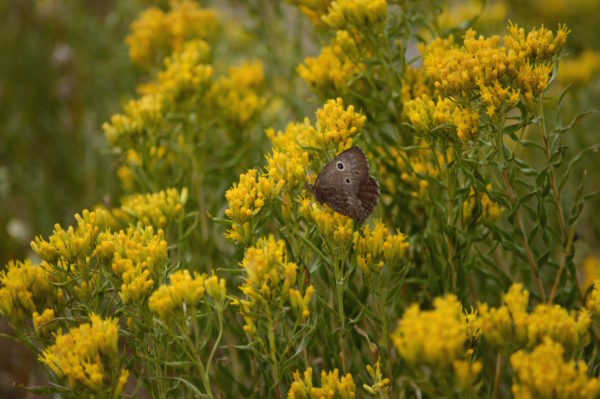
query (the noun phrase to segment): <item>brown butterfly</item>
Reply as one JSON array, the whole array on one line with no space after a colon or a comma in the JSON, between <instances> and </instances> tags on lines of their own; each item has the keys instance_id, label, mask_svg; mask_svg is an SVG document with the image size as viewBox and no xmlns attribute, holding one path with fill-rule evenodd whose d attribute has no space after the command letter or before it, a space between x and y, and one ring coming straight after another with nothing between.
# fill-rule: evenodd
<instances>
[{"instance_id":1,"label":"brown butterfly","mask_svg":"<svg viewBox=\"0 0 600 399\"><path fill-rule=\"evenodd\" d=\"M335 211L352 218L361 225L372 212L378 202L379 194L379 185L375 178L369 174L369 168L365 154L359 147L352 147L338 155L324 167L317 177L314 186L307 183L307 188L313 193L316 200L320 203L325 203Z\"/></svg>"}]
</instances>

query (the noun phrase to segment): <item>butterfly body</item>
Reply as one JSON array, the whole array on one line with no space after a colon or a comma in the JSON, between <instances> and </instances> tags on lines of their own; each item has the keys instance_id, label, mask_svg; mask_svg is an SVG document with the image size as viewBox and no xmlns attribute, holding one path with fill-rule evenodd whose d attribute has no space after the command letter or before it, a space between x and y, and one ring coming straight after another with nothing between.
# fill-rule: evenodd
<instances>
[{"instance_id":1,"label":"butterfly body","mask_svg":"<svg viewBox=\"0 0 600 399\"><path fill-rule=\"evenodd\" d=\"M352 147L338 155L324 167L317 177L314 186L308 186L318 202L326 204L336 212L353 218L357 223L362 224L376 206L379 196L379 186L374 177L369 174L369 169L365 153L358 147Z\"/></svg>"}]
</instances>

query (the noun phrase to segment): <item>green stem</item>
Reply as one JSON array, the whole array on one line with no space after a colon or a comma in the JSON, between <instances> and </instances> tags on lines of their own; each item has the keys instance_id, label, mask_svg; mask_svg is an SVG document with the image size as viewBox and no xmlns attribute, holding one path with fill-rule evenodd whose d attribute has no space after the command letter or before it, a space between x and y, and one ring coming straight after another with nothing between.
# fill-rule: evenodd
<instances>
[{"instance_id":1,"label":"green stem","mask_svg":"<svg viewBox=\"0 0 600 399\"><path fill-rule=\"evenodd\" d=\"M340 356L341 364L343 372L346 372L346 359L344 338L345 332L345 316L343 306L343 290L345 282L343 274L343 260L338 261L336 260L334 269L337 300L338 313L340 324L339 334L340 344Z\"/></svg>"}]
</instances>

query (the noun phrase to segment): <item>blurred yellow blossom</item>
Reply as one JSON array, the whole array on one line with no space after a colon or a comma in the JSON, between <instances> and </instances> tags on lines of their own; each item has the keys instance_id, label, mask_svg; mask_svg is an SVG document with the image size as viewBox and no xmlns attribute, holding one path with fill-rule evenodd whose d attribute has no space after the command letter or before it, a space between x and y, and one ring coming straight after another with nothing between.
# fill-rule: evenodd
<instances>
[{"instance_id":1,"label":"blurred yellow blossom","mask_svg":"<svg viewBox=\"0 0 600 399\"><path fill-rule=\"evenodd\" d=\"M317 57L307 57L304 62L297 67L298 74L306 81L311 88L322 97L326 98L339 93L346 93L350 88L352 79L359 74L365 67L357 60L359 51L354 39L347 31L338 31L335 38L331 41L329 45L322 47L321 52ZM354 90L358 82L352 85Z\"/></svg>"},{"instance_id":2,"label":"blurred yellow blossom","mask_svg":"<svg viewBox=\"0 0 600 399\"><path fill-rule=\"evenodd\" d=\"M156 7L152 7L143 12L138 19L131 24L131 33L126 39L129 49L130 59L134 63L147 68L160 64L165 56L173 51L180 51L186 41L197 39L212 41L218 27L216 13L211 10L202 9L196 2L188 0L181 1L171 1L171 10L166 13Z\"/></svg>"},{"instance_id":3,"label":"blurred yellow blossom","mask_svg":"<svg viewBox=\"0 0 600 399\"><path fill-rule=\"evenodd\" d=\"M333 149L336 155L337 154L352 147L354 138L361 132L366 121L366 117L355 111L354 106L350 105L345 109L341 97L334 100L328 100L323 107L318 109L316 115L315 134L312 140L317 148L326 149Z\"/></svg>"},{"instance_id":4,"label":"blurred yellow blossom","mask_svg":"<svg viewBox=\"0 0 600 399\"><path fill-rule=\"evenodd\" d=\"M310 20L313 24L318 25L322 22L321 17L326 14L332 0L286 0L290 3L297 6Z\"/></svg>"},{"instance_id":5,"label":"blurred yellow blossom","mask_svg":"<svg viewBox=\"0 0 600 399\"><path fill-rule=\"evenodd\" d=\"M418 304L411 305L404 313L396 329L392 334L392 339L396 348L401 356L412 366L421 365L442 369L451 367L454 361L464 358L464 346L467 340L467 333L466 320L463 314L462 306L454 295L448 295L444 297L434 298L433 310L421 311Z\"/></svg>"},{"instance_id":6,"label":"blurred yellow blossom","mask_svg":"<svg viewBox=\"0 0 600 399\"><path fill-rule=\"evenodd\" d=\"M143 227L139 224L137 228L130 226L126 231L122 230L114 233L108 231L101 233L98 237L98 244L93 253L97 257L111 264L112 271L122 280L120 296L124 303L140 300L154 284L155 280L159 275L167 259L167 244L164 238L164 232L159 229L156 234L151 226Z\"/></svg>"},{"instance_id":7,"label":"blurred yellow blossom","mask_svg":"<svg viewBox=\"0 0 600 399\"><path fill-rule=\"evenodd\" d=\"M159 125L163 118L164 104L164 96L160 93L146 95L136 100L131 100L124 106L124 114L116 114L111 116L110 122L105 122L102 126L105 135L108 141L114 146L124 146L129 147L135 138L139 135L143 134L145 130L155 128Z\"/></svg>"},{"instance_id":8,"label":"blurred yellow blossom","mask_svg":"<svg viewBox=\"0 0 600 399\"><path fill-rule=\"evenodd\" d=\"M481 329L484 337L495 345L502 346L509 346L517 344L523 347L531 348L540 343L547 337L561 344L570 352L587 343L589 339L590 314L585 310L577 312L570 312L558 305L539 304L529 313L527 309L529 295L528 291L524 290L521 284L513 284L503 299L503 305L497 308L491 308L486 304L481 304L479 308Z\"/></svg>"},{"instance_id":9,"label":"blurred yellow blossom","mask_svg":"<svg viewBox=\"0 0 600 399\"><path fill-rule=\"evenodd\" d=\"M315 223L319 232L324 239L337 248L345 248L351 245L353 238L353 232L354 222L352 218L345 216L334 211L326 205L322 205L307 198L301 198L300 212L308 220Z\"/></svg>"},{"instance_id":10,"label":"blurred yellow blossom","mask_svg":"<svg viewBox=\"0 0 600 399\"><path fill-rule=\"evenodd\" d=\"M153 95L161 95L171 101L175 101L183 93L192 93L197 92L202 93L208 88L213 74L213 70L211 66L206 64L210 53L210 49L206 42L199 40L193 40L185 43L180 51L173 53L164 60L164 67L158 74L155 81L150 82L138 87L138 92L144 96Z\"/></svg>"},{"instance_id":11,"label":"blurred yellow blossom","mask_svg":"<svg viewBox=\"0 0 600 399\"><path fill-rule=\"evenodd\" d=\"M562 58L560 62L560 68L558 69L557 80L564 85L571 83L577 85L585 85L600 75L600 51L585 50L575 57Z\"/></svg>"},{"instance_id":12,"label":"blurred yellow blossom","mask_svg":"<svg viewBox=\"0 0 600 399\"><path fill-rule=\"evenodd\" d=\"M373 31L384 24L387 16L387 4L386 0L334 0L330 6L327 14L322 17L323 22L332 28L337 29L349 29L353 28Z\"/></svg>"},{"instance_id":13,"label":"blurred yellow blossom","mask_svg":"<svg viewBox=\"0 0 600 399\"><path fill-rule=\"evenodd\" d=\"M314 386L312 380L313 373L312 368L308 367L305 371L302 378L299 371L294 372L293 377L294 380L291 385L288 394L288 399L316 399L327 398L354 399L356 396L356 387L352 375L349 373L340 377L337 368L330 372L321 371L321 387Z\"/></svg>"},{"instance_id":14,"label":"blurred yellow blossom","mask_svg":"<svg viewBox=\"0 0 600 399\"><path fill-rule=\"evenodd\" d=\"M206 278L205 285L206 292L215 302L220 304L224 303L227 294L226 289L226 284L225 279L219 278L213 273L211 276Z\"/></svg>"},{"instance_id":15,"label":"blurred yellow blossom","mask_svg":"<svg viewBox=\"0 0 600 399\"><path fill-rule=\"evenodd\" d=\"M50 323L54 320L55 315L54 310L50 308L45 308L41 315L36 311L32 315L34 330L39 333L42 332L47 331Z\"/></svg>"},{"instance_id":16,"label":"blurred yellow blossom","mask_svg":"<svg viewBox=\"0 0 600 399\"><path fill-rule=\"evenodd\" d=\"M39 360L45 364L59 377L66 377L70 389L86 389L98 394L104 392L107 386L107 380L114 371L114 367L118 364L118 319L108 319L104 320L97 315L91 313L90 318L91 323L86 323L71 329L64 335L60 329L56 336L55 344L44 350ZM123 387L118 381L112 381L116 390ZM126 375L127 371L122 369L121 376Z\"/></svg>"},{"instance_id":17,"label":"blurred yellow blossom","mask_svg":"<svg viewBox=\"0 0 600 399\"><path fill-rule=\"evenodd\" d=\"M212 84L207 95L209 103L213 105L218 113L222 115L223 123L233 124L234 128L233 131L245 127L257 117L267 101L260 93L264 80L263 64L259 61L254 61L245 63L237 67L230 67L227 75L221 76Z\"/></svg>"},{"instance_id":18,"label":"blurred yellow blossom","mask_svg":"<svg viewBox=\"0 0 600 399\"><path fill-rule=\"evenodd\" d=\"M588 255L583 261L581 267L581 272L583 276L581 284L581 289L585 292L596 280L600 280L600 258L594 255Z\"/></svg>"},{"instance_id":19,"label":"blurred yellow blossom","mask_svg":"<svg viewBox=\"0 0 600 399\"><path fill-rule=\"evenodd\" d=\"M355 231L353 237L353 244L357 259L357 263L365 276L369 276L371 272L379 273L386 264L390 267L395 267L410 245L406 240L406 236L397 229L395 234L391 233L381 220L375 220L373 230L367 225L363 226L360 231Z\"/></svg>"},{"instance_id":20,"label":"blurred yellow blossom","mask_svg":"<svg viewBox=\"0 0 600 399\"><path fill-rule=\"evenodd\" d=\"M185 203L187 199L187 189L183 188L180 194L176 188L170 188L156 193L138 194L127 196L121 198L121 210L130 222L139 221L146 226L151 225L157 227L164 227L167 223L172 222L183 212Z\"/></svg>"},{"instance_id":21,"label":"blurred yellow blossom","mask_svg":"<svg viewBox=\"0 0 600 399\"><path fill-rule=\"evenodd\" d=\"M366 366L367 372L373 382L371 385L363 384L363 388L373 395L384 395L389 390L390 380L389 378L384 378L381 371L380 362L381 359L379 357L376 363L375 362L375 367L368 365Z\"/></svg>"},{"instance_id":22,"label":"blurred yellow blossom","mask_svg":"<svg viewBox=\"0 0 600 399\"><path fill-rule=\"evenodd\" d=\"M163 284L157 290L153 292L149 299L148 306L151 311L157 314L162 319L166 320L176 312L179 313L185 311L186 307L195 307L203 299L206 288L206 275L194 273L193 275L187 270L181 270L173 273L169 277L169 284ZM220 282L216 291L214 285L210 287L215 297L220 295Z\"/></svg>"},{"instance_id":23,"label":"blurred yellow blossom","mask_svg":"<svg viewBox=\"0 0 600 399\"><path fill-rule=\"evenodd\" d=\"M463 203L463 212L464 222L467 223L474 221L475 217L479 218L483 217L491 222L497 221L503 214L505 209L497 203L491 200L489 196L486 192L480 192L475 198L474 188L471 186L470 193L470 198ZM487 184L486 190L489 192L492 188L491 184ZM476 206L478 207L476 213Z\"/></svg>"},{"instance_id":24,"label":"blurred yellow blossom","mask_svg":"<svg viewBox=\"0 0 600 399\"><path fill-rule=\"evenodd\" d=\"M290 303L292 307L297 314L303 318L308 318L310 315L310 311L309 306L313 295L316 289L311 285L306 288L304 296L300 293L300 291L292 288L289 292L290 299Z\"/></svg>"},{"instance_id":25,"label":"blurred yellow blossom","mask_svg":"<svg viewBox=\"0 0 600 399\"><path fill-rule=\"evenodd\" d=\"M444 31L449 30L461 25L470 20L477 18L475 24L480 27L490 30L490 25L493 27L501 27L505 22L508 11L508 5L503 1L495 1L491 2L479 0L467 0L465 1L459 1L449 2L442 12L437 17L437 22L440 31Z\"/></svg>"},{"instance_id":26,"label":"blurred yellow blossom","mask_svg":"<svg viewBox=\"0 0 600 399\"><path fill-rule=\"evenodd\" d=\"M510 362L515 374L512 387L512 392L516 399L524 398L590 398L597 397L600 392L600 380L596 377L588 378L588 367L583 360L577 361L564 359L564 348L558 343L554 342L549 338L545 338L541 344L534 349L530 354L521 350L511 355Z\"/></svg>"},{"instance_id":27,"label":"blurred yellow blossom","mask_svg":"<svg viewBox=\"0 0 600 399\"><path fill-rule=\"evenodd\" d=\"M29 259L22 262L9 261L4 270L0 271L0 314L5 317L13 324L19 324L27 320L32 313L37 313L38 306L42 303L49 297L55 296L56 290L52 285L51 271L49 265L43 263L40 265L33 265Z\"/></svg>"},{"instance_id":28,"label":"blurred yellow blossom","mask_svg":"<svg viewBox=\"0 0 600 399\"><path fill-rule=\"evenodd\" d=\"M593 282L593 288L587 299L586 304L586 308L596 317L600 316L600 279Z\"/></svg>"}]
</instances>

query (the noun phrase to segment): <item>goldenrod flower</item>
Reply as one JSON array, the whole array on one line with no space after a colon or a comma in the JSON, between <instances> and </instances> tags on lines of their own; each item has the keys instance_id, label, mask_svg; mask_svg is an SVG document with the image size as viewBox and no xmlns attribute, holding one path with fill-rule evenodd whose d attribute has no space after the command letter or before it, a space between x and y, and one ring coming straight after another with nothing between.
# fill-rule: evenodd
<instances>
[{"instance_id":1,"label":"goldenrod flower","mask_svg":"<svg viewBox=\"0 0 600 399\"><path fill-rule=\"evenodd\" d=\"M326 14L332 0L286 0L290 3L297 6L310 20L313 24L318 25L322 22L321 17Z\"/></svg>"},{"instance_id":2,"label":"goldenrod flower","mask_svg":"<svg viewBox=\"0 0 600 399\"><path fill-rule=\"evenodd\" d=\"M360 30L365 29L371 31L380 27L384 24L387 16L387 4L386 0L334 0L330 5L328 13L322 17L323 22L332 28L337 29L350 29L355 28Z\"/></svg>"},{"instance_id":3,"label":"goldenrod flower","mask_svg":"<svg viewBox=\"0 0 600 399\"><path fill-rule=\"evenodd\" d=\"M511 365L514 371L515 377L513 381L512 392L515 398L590 398L598 396L600 392L600 380L596 377L588 378L588 367L583 360L576 362L572 360L564 361L564 349L560 344L553 341L549 338L545 338L543 342L530 353L519 351L513 354L510 359Z\"/></svg>"},{"instance_id":4,"label":"goldenrod flower","mask_svg":"<svg viewBox=\"0 0 600 399\"><path fill-rule=\"evenodd\" d=\"M380 359L379 357L376 363L375 362L375 367L368 365L366 366L367 372L374 383L370 385L364 384L363 388L373 395L378 395L382 396L386 394L389 388L390 380L389 378L384 378L381 372L380 363Z\"/></svg>"},{"instance_id":5,"label":"goldenrod flower","mask_svg":"<svg viewBox=\"0 0 600 399\"><path fill-rule=\"evenodd\" d=\"M183 211L185 203L187 199L187 189L183 188L180 194L175 187L155 193L143 194L135 194L121 198L121 206L120 210L124 213L128 221L141 221L145 226L165 227L167 223L175 220Z\"/></svg>"},{"instance_id":6,"label":"goldenrod flower","mask_svg":"<svg viewBox=\"0 0 600 399\"><path fill-rule=\"evenodd\" d=\"M476 199L474 192L474 188L472 186L470 192L470 198L463 203L463 212L464 222L467 224L475 220L475 207L479 201L480 207L478 215L478 219L482 217L492 222L497 221L503 214L505 209L497 203L491 200L486 192L480 192ZM486 188L488 192L493 188L489 183Z\"/></svg>"},{"instance_id":7,"label":"goldenrod flower","mask_svg":"<svg viewBox=\"0 0 600 399\"><path fill-rule=\"evenodd\" d=\"M162 319L167 319L175 313L181 313L183 306L196 307L203 298L206 288L205 284L207 275L194 273L193 275L187 270L182 270L173 273L169 277L170 284L163 284L150 296L148 306L151 311L157 314ZM211 287L215 296L220 295L220 282L219 287L216 291Z\"/></svg>"},{"instance_id":8,"label":"goldenrod flower","mask_svg":"<svg viewBox=\"0 0 600 399\"><path fill-rule=\"evenodd\" d=\"M226 288L226 284L225 279L219 278L213 273L211 276L206 278L205 282L205 286L206 292L215 302L220 304L224 303L227 295Z\"/></svg>"},{"instance_id":9,"label":"goldenrod flower","mask_svg":"<svg viewBox=\"0 0 600 399\"><path fill-rule=\"evenodd\" d=\"M51 284L52 280L50 266L46 264L33 265L29 259L22 262L9 261L4 270L0 271L0 314L9 319L12 323L17 324L24 322L32 313L36 312L36 303L40 304L45 302L47 296L52 297L56 291Z\"/></svg>"},{"instance_id":10,"label":"goldenrod flower","mask_svg":"<svg viewBox=\"0 0 600 399\"><path fill-rule=\"evenodd\" d=\"M391 233L381 220L376 220L372 231L368 225L363 226L360 232L356 231L353 236L353 243L356 254L357 263L366 277L372 272L379 273L387 263L391 267L397 266L397 264L410 245L405 241L407 237L398 230L395 235Z\"/></svg>"},{"instance_id":11,"label":"goldenrod flower","mask_svg":"<svg viewBox=\"0 0 600 399\"><path fill-rule=\"evenodd\" d=\"M45 364L59 377L66 377L70 389L87 390L99 394L105 391L107 385L107 381L118 361L118 350L117 346L118 334L118 319L101 319L99 315L91 314L90 319L91 323L86 323L71 329L64 335L60 329L56 336L55 344L44 350L39 359ZM111 382L115 385L115 391L123 388L120 380Z\"/></svg>"},{"instance_id":12,"label":"goldenrod flower","mask_svg":"<svg viewBox=\"0 0 600 399\"><path fill-rule=\"evenodd\" d=\"M356 389L354 381L350 373L340 377L337 368L330 372L322 371L321 376L321 387L313 386L312 377L312 368L308 367L305 371L301 379L299 371L294 372L293 376L294 380L288 393L288 399L314 399L329 398L352 399L356 398Z\"/></svg>"},{"instance_id":13,"label":"goldenrod flower","mask_svg":"<svg viewBox=\"0 0 600 399\"><path fill-rule=\"evenodd\" d=\"M349 217L338 213L334 211L326 205L322 205L312 201L307 198L301 198L300 212L303 216L316 225L319 232L324 239L328 240L329 243L337 248L346 248L351 245L353 238L354 220Z\"/></svg>"},{"instance_id":14,"label":"goldenrod flower","mask_svg":"<svg viewBox=\"0 0 600 399\"><path fill-rule=\"evenodd\" d=\"M45 308L41 315L36 311L33 312L32 317L34 329L36 332L41 333L46 331L49 329L49 325L54 319L55 315L54 310L50 308Z\"/></svg>"},{"instance_id":15,"label":"goldenrod flower","mask_svg":"<svg viewBox=\"0 0 600 399\"><path fill-rule=\"evenodd\" d=\"M464 352L464 346L467 339L466 321L463 315L462 305L454 295L443 297L434 298L434 310L421 311L418 304L411 305L404 313L396 330L392 335L392 339L396 348L402 357L410 364L414 366L423 364L440 369L449 368L455 360L463 358Z\"/></svg>"},{"instance_id":16,"label":"goldenrod flower","mask_svg":"<svg viewBox=\"0 0 600 399\"><path fill-rule=\"evenodd\" d=\"M498 308L490 308L484 304L479 307L481 329L484 337L494 344L500 346L509 346L515 343L523 347L531 348L540 343L547 337L562 344L569 351L574 350L582 345L586 344L589 338L590 315L585 309L577 313L570 312L558 305L538 304L531 313L526 312L529 294L520 284L513 284L503 299L503 305Z\"/></svg>"},{"instance_id":17,"label":"goldenrod flower","mask_svg":"<svg viewBox=\"0 0 600 399\"><path fill-rule=\"evenodd\" d=\"M260 93L264 80L263 64L259 61L245 63L238 67L230 67L227 75L219 77L212 85L207 94L208 102L214 106L217 112L221 115L224 123L233 124L233 131L244 128L257 117L264 107L266 100Z\"/></svg>"},{"instance_id":18,"label":"goldenrod flower","mask_svg":"<svg viewBox=\"0 0 600 399\"><path fill-rule=\"evenodd\" d=\"M298 73L316 93L325 98L338 94L342 94L348 92L350 84L354 77L364 70L364 66L360 62L360 47L356 43L355 39L346 31L338 31L335 38L331 41L329 45L322 48L320 54L316 57L308 57L297 68ZM356 82L351 85L356 89L360 82Z\"/></svg>"},{"instance_id":19,"label":"goldenrod flower","mask_svg":"<svg viewBox=\"0 0 600 399\"><path fill-rule=\"evenodd\" d=\"M572 83L580 86L588 83L597 78L600 73L600 51L585 50L573 58L565 58L561 59L556 80L564 85Z\"/></svg>"},{"instance_id":20,"label":"goldenrod flower","mask_svg":"<svg viewBox=\"0 0 600 399\"><path fill-rule=\"evenodd\" d=\"M171 10L166 13L156 7L152 7L143 12L138 19L131 24L131 33L126 39L129 49L130 58L132 62L144 67L149 68L160 63L164 57L173 51L180 51L186 41L197 39L207 40L211 41L218 27L217 17L215 11L203 9L195 2L187 0L171 2Z\"/></svg>"},{"instance_id":21,"label":"goldenrod flower","mask_svg":"<svg viewBox=\"0 0 600 399\"><path fill-rule=\"evenodd\" d=\"M131 226L127 230L114 233L109 231L101 233L98 237L98 244L93 254L106 262L110 262L112 270L122 281L120 296L124 303L139 301L153 285L167 259L167 244L164 238L164 233L161 229L155 234L151 226L144 227L140 225L136 228Z\"/></svg>"}]
</instances>

